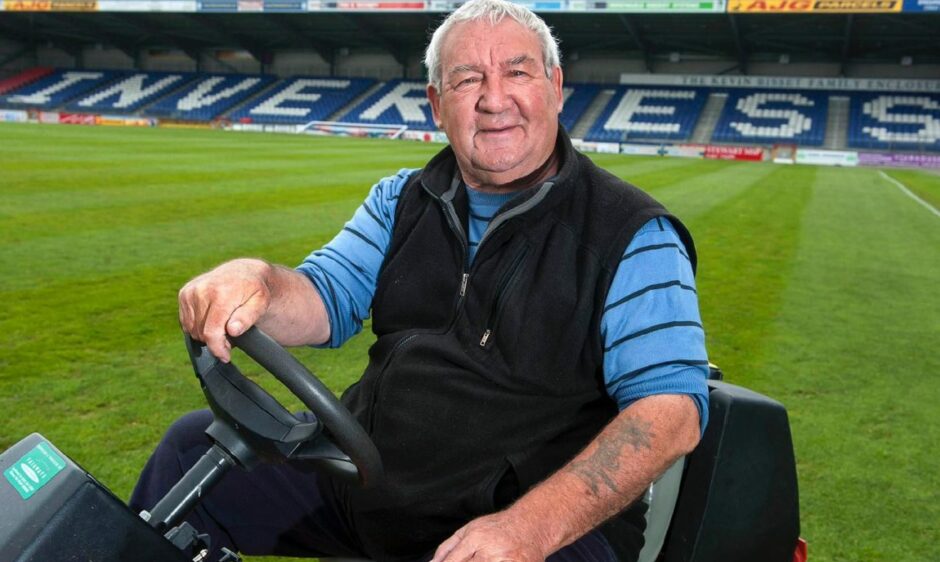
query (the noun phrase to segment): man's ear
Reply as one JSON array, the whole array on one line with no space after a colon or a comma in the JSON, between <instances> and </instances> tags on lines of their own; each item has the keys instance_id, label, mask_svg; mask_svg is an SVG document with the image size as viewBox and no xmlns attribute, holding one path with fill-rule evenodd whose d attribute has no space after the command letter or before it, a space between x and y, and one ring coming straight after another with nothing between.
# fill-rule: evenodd
<instances>
[{"instance_id":1,"label":"man's ear","mask_svg":"<svg viewBox=\"0 0 940 562\"><path fill-rule=\"evenodd\" d=\"M437 90L432 84L428 84L426 88L427 96L430 102L433 117L435 124L439 129L443 130L440 109L440 95Z\"/></svg>"},{"instance_id":2,"label":"man's ear","mask_svg":"<svg viewBox=\"0 0 940 562\"><path fill-rule=\"evenodd\" d=\"M564 102L563 87L563 73L560 66L556 66L553 70L551 81L552 83L552 87L557 97L557 111L559 115L562 111Z\"/></svg>"}]
</instances>

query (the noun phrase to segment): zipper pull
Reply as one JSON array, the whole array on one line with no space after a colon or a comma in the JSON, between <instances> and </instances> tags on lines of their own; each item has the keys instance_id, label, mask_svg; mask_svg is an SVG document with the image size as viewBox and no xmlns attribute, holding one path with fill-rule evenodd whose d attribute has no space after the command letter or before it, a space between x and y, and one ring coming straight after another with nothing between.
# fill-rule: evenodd
<instances>
[{"instance_id":1,"label":"zipper pull","mask_svg":"<svg viewBox=\"0 0 940 562\"><path fill-rule=\"evenodd\" d=\"M491 329L486 329L479 343L480 347L485 347L491 335L492 331Z\"/></svg>"},{"instance_id":2,"label":"zipper pull","mask_svg":"<svg viewBox=\"0 0 940 562\"><path fill-rule=\"evenodd\" d=\"M460 286L459 294L460 298L465 296L469 278L469 273L463 273Z\"/></svg>"}]
</instances>

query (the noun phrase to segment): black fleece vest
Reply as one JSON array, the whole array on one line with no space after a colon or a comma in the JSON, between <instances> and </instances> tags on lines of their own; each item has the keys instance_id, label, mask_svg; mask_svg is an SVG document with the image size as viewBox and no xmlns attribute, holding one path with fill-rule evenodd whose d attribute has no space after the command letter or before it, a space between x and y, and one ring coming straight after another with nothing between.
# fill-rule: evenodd
<instances>
[{"instance_id":1,"label":"black fleece vest","mask_svg":"<svg viewBox=\"0 0 940 562\"><path fill-rule=\"evenodd\" d=\"M467 521L502 507L497 499L512 499L558 469L588 443L618 411L605 390L602 367L603 345L599 327L609 286L625 248L639 227L656 216L667 216L674 222L694 263L695 251L686 229L649 196L599 168L574 149L561 129L558 143L562 164L558 177L508 202L491 222L471 266L467 264L467 195L457 180L455 156L448 146L409 180L398 203L394 231L373 299L373 329L378 339L369 352L369 364L361 380L347 391L342 399L373 438L381 454L387 475L386 484L374 490L343 490L350 518L368 555L379 560L405 560L424 556Z\"/></svg>"}]
</instances>

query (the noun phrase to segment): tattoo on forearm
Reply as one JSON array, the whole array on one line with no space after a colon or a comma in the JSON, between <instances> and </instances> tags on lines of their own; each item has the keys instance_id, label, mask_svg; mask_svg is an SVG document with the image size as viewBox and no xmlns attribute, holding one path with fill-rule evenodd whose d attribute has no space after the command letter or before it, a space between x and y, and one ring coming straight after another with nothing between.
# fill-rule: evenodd
<instances>
[{"instance_id":1,"label":"tattoo on forearm","mask_svg":"<svg viewBox=\"0 0 940 562\"><path fill-rule=\"evenodd\" d=\"M617 433L604 435L597 443L597 447L589 457L574 461L569 465L568 470L578 476L589 488L594 496L599 496L602 486L618 494L622 491L613 476L620 468L620 457L626 447L631 446L635 452L652 449L651 439L654 435L651 430L651 423L643 420L628 418L619 425Z\"/></svg>"}]
</instances>

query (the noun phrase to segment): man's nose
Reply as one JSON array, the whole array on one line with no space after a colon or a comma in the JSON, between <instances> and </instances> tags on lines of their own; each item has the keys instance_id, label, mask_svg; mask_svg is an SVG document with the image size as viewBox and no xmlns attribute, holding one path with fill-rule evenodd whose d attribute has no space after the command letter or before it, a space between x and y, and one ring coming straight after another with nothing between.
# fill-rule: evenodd
<instances>
[{"instance_id":1,"label":"man's nose","mask_svg":"<svg viewBox=\"0 0 940 562\"><path fill-rule=\"evenodd\" d=\"M483 82L477 106L478 110L488 113L501 113L507 110L512 104L512 100L506 87L506 85L500 77L487 77Z\"/></svg>"}]
</instances>

